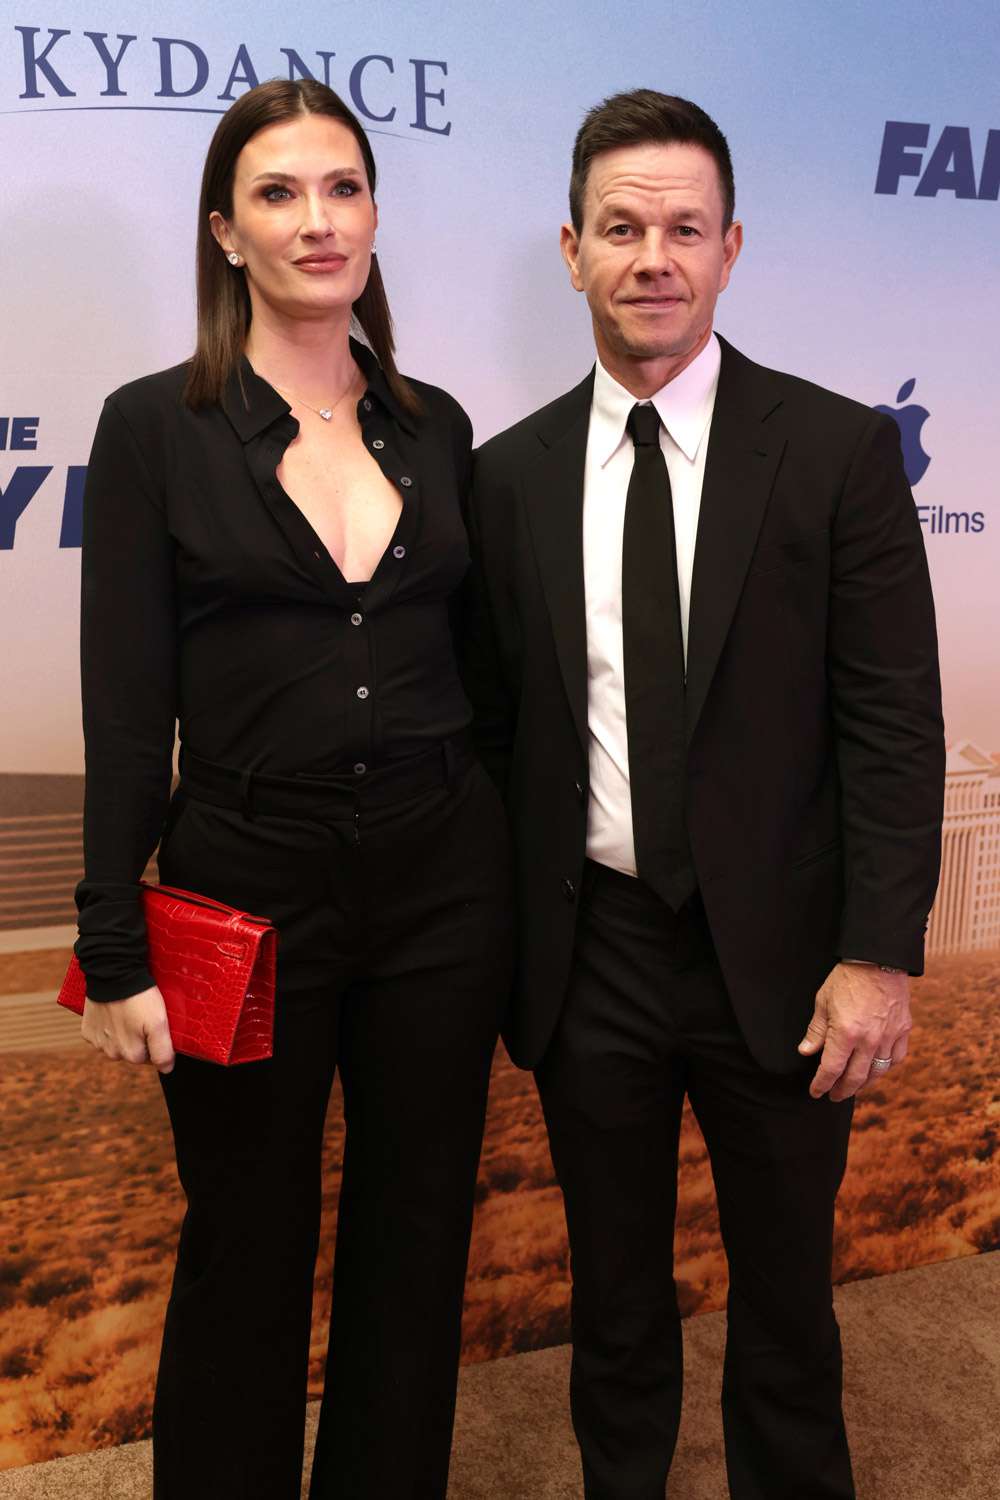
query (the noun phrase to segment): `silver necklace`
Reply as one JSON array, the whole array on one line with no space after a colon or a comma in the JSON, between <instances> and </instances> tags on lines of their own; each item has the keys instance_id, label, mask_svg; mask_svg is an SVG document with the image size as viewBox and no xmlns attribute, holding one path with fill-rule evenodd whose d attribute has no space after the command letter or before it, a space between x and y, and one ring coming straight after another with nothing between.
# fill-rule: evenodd
<instances>
[{"instance_id":1,"label":"silver necklace","mask_svg":"<svg viewBox=\"0 0 1000 1500\"><path fill-rule=\"evenodd\" d=\"M338 406L357 383L357 371L335 402L330 407L317 408L298 396L284 388L274 386L278 391L298 404L305 407L321 417L324 421L329 422Z\"/></svg>"}]
</instances>

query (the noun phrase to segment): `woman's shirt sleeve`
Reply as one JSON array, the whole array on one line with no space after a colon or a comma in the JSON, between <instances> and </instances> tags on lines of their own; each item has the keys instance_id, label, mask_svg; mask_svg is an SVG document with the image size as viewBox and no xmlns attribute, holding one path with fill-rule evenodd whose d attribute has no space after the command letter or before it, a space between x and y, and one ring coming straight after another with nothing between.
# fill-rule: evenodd
<instances>
[{"instance_id":1,"label":"woman's shirt sleeve","mask_svg":"<svg viewBox=\"0 0 1000 1500\"><path fill-rule=\"evenodd\" d=\"M87 979L87 996L101 1003L125 998L152 986L139 881L161 834L169 800L177 706L177 641L174 552L166 521L162 445L139 442L115 395L106 401L96 432L84 494L81 607L81 677L86 766L84 821L84 878L75 892L80 921L76 952Z\"/></svg>"}]
</instances>

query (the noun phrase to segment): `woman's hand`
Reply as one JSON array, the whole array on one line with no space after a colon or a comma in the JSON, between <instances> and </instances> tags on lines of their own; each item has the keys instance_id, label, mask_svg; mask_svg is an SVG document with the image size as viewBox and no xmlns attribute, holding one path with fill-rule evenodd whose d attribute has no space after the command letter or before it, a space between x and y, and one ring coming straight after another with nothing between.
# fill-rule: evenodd
<instances>
[{"instance_id":1,"label":"woman's hand","mask_svg":"<svg viewBox=\"0 0 1000 1500\"><path fill-rule=\"evenodd\" d=\"M123 1060L135 1064L150 1062L163 1074L171 1073L174 1066L174 1053L164 1001L156 986L125 999L101 1004L86 998L81 1033L87 1042L113 1060Z\"/></svg>"}]
</instances>

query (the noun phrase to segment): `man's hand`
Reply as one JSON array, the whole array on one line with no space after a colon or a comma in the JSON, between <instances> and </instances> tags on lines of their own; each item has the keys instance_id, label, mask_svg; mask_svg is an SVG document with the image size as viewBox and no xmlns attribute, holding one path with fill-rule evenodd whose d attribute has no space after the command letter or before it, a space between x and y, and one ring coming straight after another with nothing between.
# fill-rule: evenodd
<instances>
[{"instance_id":1,"label":"man's hand","mask_svg":"<svg viewBox=\"0 0 1000 1500\"><path fill-rule=\"evenodd\" d=\"M911 1026L909 982L907 975L886 973L874 965L840 963L835 966L817 994L814 1014L798 1050L805 1058L822 1051L820 1063L810 1087L810 1094L817 1099L828 1093L831 1100L837 1103L861 1092L870 1083L883 1076L887 1069L872 1071L873 1058L890 1059L896 1066L906 1057Z\"/></svg>"},{"instance_id":2,"label":"man's hand","mask_svg":"<svg viewBox=\"0 0 1000 1500\"><path fill-rule=\"evenodd\" d=\"M162 1074L171 1073L174 1065L174 1054L164 1002L158 988L154 987L126 999L99 1004L89 999L85 1001L82 1029L83 1038L114 1061L123 1060L135 1064L153 1063Z\"/></svg>"}]
</instances>

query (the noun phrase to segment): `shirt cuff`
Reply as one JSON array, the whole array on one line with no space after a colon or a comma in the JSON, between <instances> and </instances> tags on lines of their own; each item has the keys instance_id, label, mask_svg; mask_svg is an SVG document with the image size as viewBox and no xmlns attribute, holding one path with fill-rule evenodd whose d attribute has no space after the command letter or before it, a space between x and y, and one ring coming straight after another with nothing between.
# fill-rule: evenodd
<instances>
[{"instance_id":1,"label":"shirt cuff","mask_svg":"<svg viewBox=\"0 0 1000 1500\"><path fill-rule=\"evenodd\" d=\"M852 956L841 956L838 961L843 963L877 967L881 972L892 973L908 973L906 969L894 965L886 964L878 959L864 958Z\"/></svg>"},{"instance_id":2,"label":"shirt cuff","mask_svg":"<svg viewBox=\"0 0 1000 1500\"><path fill-rule=\"evenodd\" d=\"M155 980L147 970L140 970L126 979L111 981L112 980L87 979L86 995L89 1000L102 1004L127 999L155 986Z\"/></svg>"}]
</instances>

